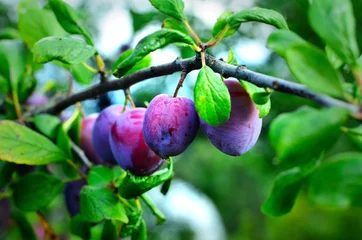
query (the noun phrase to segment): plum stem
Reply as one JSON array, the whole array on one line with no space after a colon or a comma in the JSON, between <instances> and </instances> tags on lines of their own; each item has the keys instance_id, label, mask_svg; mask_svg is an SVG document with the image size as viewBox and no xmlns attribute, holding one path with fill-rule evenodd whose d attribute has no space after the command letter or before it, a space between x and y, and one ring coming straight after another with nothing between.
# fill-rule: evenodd
<instances>
[{"instance_id":1,"label":"plum stem","mask_svg":"<svg viewBox=\"0 0 362 240\"><path fill-rule=\"evenodd\" d=\"M201 44L202 42L198 36L194 31L186 19L183 22L189 32L196 41L197 44Z\"/></svg>"},{"instance_id":2,"label":"plum stem","mask_svg":"<svg viewBox=\"0 0 362 240\"><path fill-rule=\"evenodd\" d=\"M67 163L76 170L79 175L85 180L87 181L87 177L83 172L73 161L68 159L69 160L66 160Z\"/></svg>"},{"instance_id":3,"label":"plum stem","mask_svg":"<svg viewBox=\"0 0 362 240\"><path fill-rule=\"evenodd\" d=\"M128 100L130 103L132 107L132 108L136 108L136 106L132 98L129 88L128 88L124 90L125 95Z\"/></svg>"},{"instance_id":4,"label":"plum stem","mask_svg":"<svg viewBox=\"0 0 362 240\"><path fill-rule=\"evenodd\" d=\"M85 165L89 168L91 168L93 165L89 160L82 149L78 146L70 139L70 142L72 150L75 151Z\"/></svg>"},{"instance_id":5,"label":"plum stem","mask_svg":"<svg viewBox=\"0 0 362 240\"><path fill-rule=\"evenodd\" d=\"M146 194L143 194L140 196L143 201L151 211L156 218L157 225L164 223L166 221L166 217L165 216L157 207L153 202Z\"/></svg>"},{"instance_id":6,"label":"plum stem","mask_svg":"<svg viewBox=\"0 0 362 240\"><path fill-rule=\"evenodd\" d=\"M183 83L187 75L187 74L188 73L183 71L181 74L180 79L176 88L173 96L174 98L177 97L179 90L183 85Z\"/></svg>"},{"instance_id":7,"label":"plum stem","mask_svg":"<svg viewBox=\"0 0 362 240\"><path fill-rule=\"evenodd\" d=\"M157 77L169 75L178 72L183 71L188 72L202 68L200 60L200 53L194 57L186 59L177 59L170 63L143 69L120 79L99 84L92 86L85 90L65 97L58 98L48 104L33 108L23 114L23 118L25 119L41 113L56 114L79 101L95 98L100 95L110 91L125 89L140 82L151 78L155 81L159 80ZM238 79L242 79L255 85L262 88L266 87L277 91L302 97L313 101L324 107L342 107L351 111L356 115L360 114L361 110L359 106L354 105L311 90L304 85L289 81L279 78L258 73L253 71L228 64L211 56L206 55L206 64L217 73L222 74L225 78L230 77Z\"/></svg>"}]
</instances>

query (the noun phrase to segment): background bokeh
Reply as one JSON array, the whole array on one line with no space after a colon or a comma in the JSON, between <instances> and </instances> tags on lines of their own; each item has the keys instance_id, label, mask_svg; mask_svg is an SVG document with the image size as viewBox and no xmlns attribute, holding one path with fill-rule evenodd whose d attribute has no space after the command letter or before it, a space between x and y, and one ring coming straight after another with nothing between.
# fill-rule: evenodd
<instances>
[{"instance_id":1,"label":"background bokeh","mask_svg":"<svg viewBox=\"0 0 362 240\"><path fill-rule=\"evenodd\" d=\"M362 209L352 209L341 211L330 209L322 209L309 202L302 190L292 211L284 217L271 218L262 214L260 207L271 189L274 177L283 168L275 163L275 153L268 140L268 130L270 122L280 113L292 111L303 105L315 105L308 101L297 97L279 93L272 93L272 110L263 121L263 129L258 143L251 151L240 157L229 157L220 152L212 146L201 132L185 153L175 159L176 180L169 195L165 197L160 196L158 188L152 191L151 196L170 219L165 226L154 226L152 217L147 218L151 239L230 239L234 240L261 239L277 240L282 239L304 240L311 239L329 240L346 239L362 239ZM96 46L109 68L122 51L130 47L134 47L141 38L160 27L165 16L155 10L147 0L65 0L78 10L84 22L91 30L95 38ZM325 47L309 26L307 18L308 0L184 0L186 13L192 26L203 40L207 40L211 35L211 29L217 18L224 10L238 11L255 6L270 8L280 12L286 18L291 30L318 46ZM237 34L224 40L209 52L219 58L226 58L229 48L233 49L238 60L250 69L294 81L284 61L264 46L268 36L274 29L259 23L248 23L242 25ZM138 106L143 106L145 101L149 101L159 93L173 93L179 77L178 73L173 75L149 80L131 88L132 95ZM63 198L59 197L53 204L52 209L45 213L58 233L63 233L65 239L70 238L68 229L69 217L65 211ZM51 79L61 86L67 85L69 74L52 64L48 64L36 75L40 83L40 90ZM194 54L187 48L167 47L152 54L154 65L172 61L179 56L186 58ZM18 1L10 0L0 0L0 27L17 26L16 6ZM357 26L357 36L360 49L362 47L362 15L358 12L362 7L362 0L353 0ZM196 79L197 70L188 75L179 95L192 97L192 89ZM354 145L343 135L331 151L356 150ZM83 103L87 114L99 111L100 105L98 100L90 100ZM112 104L124 102L123 92L116 91L109 94ZM18 239L17 233L10 231L5 234L0 232L0 239ZM35 216L30 215L34 225L41 232ZM82 90L85 86L76 85L76 91Z\"/></svg>"}]
</instances>

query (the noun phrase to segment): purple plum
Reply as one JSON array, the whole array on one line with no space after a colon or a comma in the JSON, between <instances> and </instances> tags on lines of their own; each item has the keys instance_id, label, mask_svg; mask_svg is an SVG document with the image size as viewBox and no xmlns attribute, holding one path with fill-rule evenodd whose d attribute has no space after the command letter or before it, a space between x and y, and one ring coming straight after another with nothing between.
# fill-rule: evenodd
<instances>
[{"instance_id":1,"label":"purple plum","mask_svg":"<svg viewBox=\"0 0 362 240\"><path fill-rule=\"evenodd\" d=\"M99 115L94 125L93 132L93 145L99 157L104 161L111 163L117 163L113 155L109 142L109 137L111 128L113 124L116 120L122 113L123 109L123 105L113 105L104 109Z\"/></svg>"},{"instance_id":2,"label":"purple plum","mask_svg":"<svg viewBox=\"0 0 362 240\"><path fill-rule=\"evenodd\" d=\"M135 109L127 110L125 113L118 117L116 121L112 127L109 141L111 146L112 151L118 163L123 169L128 170L134 175L143 176L152 174L160 168L164 161L153 152L147 145L144 139L142 128L146 109L144 108L133 108Z\"/></svg>"},{"instance_id":3,"label":"purple plum","mask_svg":"<svg viewBox=\"0 0 362 240\"><path fill-rule=\"evenodd\" d=\"M48 103L48 98L47 96L43 94L38 92L34 92L26 101L25 104L29 106L39 106Z\"/></svg>"},{"instance_id":4,"label":"purple plum","mask_svg":"<svg viewBox=\"0 0 362 240\"><path fill-rule=\"evenodd\" d=\"M92 139L93 133L93 128L96 120L98 116L98 114L92 114L82 119L81 125L80 140L80 145L87 157L90 161L96 164L101 164L103 163L102 159L98 156L94 148Z\"/></svg>"},{"instance_id":5,"label":"purple plum","mask_svg":"<svg viewBox=\"0 0 362 240\"><path fill-rule=\"evenodd\" d=\"M187 98L181 97L174 97L162 94L155 97L150 103L146 111L143 126L143 132L146 143L156 154L162 158L167 158L171 156L176 156L182 153L192 143L196 136L200 123L193 101Z\"/></svg>"},{"instance_id":6,"label":"purple plum","mask_svg":"<svg viewBox=\"0 0 362 240\"><path fill-rule=\"evenodd\" d=\"M75 181L71 182L68 182L65 187L65 196L66 206L70 215L73 217L74 216L80 212L80 192L83 186L87 185L86 180L82 179L80 180Z\"/></svg>"},{"instance_id":7,"label":"purple plum","mask_svg":"<svg viewBox=\"0 0 362 240\"><path fill-rule=\"evenodd\" d=\"M225 123L218 126L210 126L201 119L201 127L212 144L221 151L232 156L239 156L250 150L255 144L260 134L262 125L262 119L258 117L259 112L255 105L246 91L237 80L225 80L225 83L229 91L231 99L231 112L230 117Z\"/></svg>"}]
</instances>

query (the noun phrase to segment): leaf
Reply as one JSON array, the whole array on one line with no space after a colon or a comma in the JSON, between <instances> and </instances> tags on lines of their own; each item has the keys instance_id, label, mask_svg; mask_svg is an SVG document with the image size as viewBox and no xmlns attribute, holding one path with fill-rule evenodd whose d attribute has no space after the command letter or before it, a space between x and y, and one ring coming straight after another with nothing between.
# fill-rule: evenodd
<instances>
[{"instance_id":1,"label":"leaf","mask_svg":"<svg viewBox=\"0 0 362 240\"><path fill-rule=\"evenodd\" d=\"M150 0L151 4L157 9L161 12L178 20L182 21L186 19L186 18L183 11L184 11L184 4L182 0Z\"/></svg>"},{"instance_id":2,"label":"leaf","mask_svg":"<svg viewBox=\"0 0 362 240\"><path fill-rule=\"evenodd\" d=\"M98 222L104 219L111 220L111 219L118 220L124 223L128 223L128 218L125 210L123 205L113 193L112 191L108 189L90 186L86 186L82 188L80 196L80 207L81 215L86 219L91 222Z\"/></svg>"},{"instance_id":3,"label":"leaf","mask_svg":"<svg viewBox=\"0 0 362 240\"><path fill-rule=\"evenodd\" d=\"M328 59L335 69L339 69L343 64L343 62L335 52L328 46L326 46L325 49L326 55Z\"/></svg>"},{"instance_id":4,"label":"leaf","mask_svg":"<svg viewBox=\"0 0 362 240\"><path fill-rule=\"evenodd\" d=\"M181 33L181 32L169 29L161 29L147 36L140 41L135 48L133 53L118 65L116 70L112 73L117 77L123 76L126 73L139 61L141 60L150 53L156 50L164 47L171 43L184 43L193 46L194 42L189 36Z\"/></svg>"},{"instance_id":5,"label":"leaf","mask_svg":"<svg viewBox=\"0 0 362 240\"><path fill-rule=\"evenodd\" d=\"M141 210L135 210L128 215L129 219L129 223L122 226L121 232L120 233L120 237L125 238L132 235L132 233L138 230L142 222L143 218L143 211Z\"/></svg>"},{"instance_id":6,"label":"leaf","mask_svg":"<svg viewBox=\"0 0 362 240\"><path fill-rule=\"evenodd\" d=\"M52 12L47 10L41 9L33 9L27 10L19 13L19 18L18 27L22 38L29 48L31 49L36 42L43 38L50 36L57 36L61 37L65 36L65 32L59 24L56 18Z\"/></svg>"},{"instance_id":7,"label":"leaf","mask_svg":"<svg viewBox=\"0 0 362 240\"><path fill-rule=\"evenodd\" d=\"M310 45L302 44L297 44L287 49L285 56L289 68L298 81L306 85L312 89L318 92L330 95L336 97L343 97L343 91L341 75L337 72L328 60L326 56L322 51L315 47Z\"/></svg>"},{"instance_id":8,"label":"leaf","mask_svg":"<svg viewBox=\"0 0 362 240\"><path fill-rule=\"evenodd\" d=\"M340 135L340 127L348 117L348 110L341 108L331 108L319 110L313 109L309 107L303 107L294 112L281 114L271 124L269 133L270 141L276 151L278 159L281 163L285 163L289 165L293 165L310 162L314 159L319 157L322 152L328 149L335 144Z\"/></svg>"},{"instance_id":9,"label":"leaf","mask_svg":"<svg viewBox=\"0 0 362 240\"><path fill-rule=\"evenodd\" d=\"M39 172L28 174L22 178L12 186L13 192L13 199L16 206L23 211L36 211L41 209L47 206L62 190L64 186L63 182L59 179L53 176Z\"/></svg>"},{"instance_id":10,"label":"leaf","mask_svg":"<svg viewBox=\"0 0 362 240\"><path fill-rule=\"evenodd\" d=\"M126 76L145 68L149 67L151 65L152 59L151 55L149 54L139 61L130 69L123 75ZM131 56L134 51L132 50L134 49L129 49L122 53L121 55L112 66L112 71L116 71L116 70L120 64L121 65L124 60Z\"/></svg>"},{"instance_id":11,"label":"leaf","mask_svg":"<svg viewBox=\"0 0 362 240\"><path fill-rule=\"evenodd\" d=\"M129 199L137 197L157 186L161 184L171 178L173 174L173 162L174 161L170 160L170 165L167 171L163 172L159 171L152 175L148 176L136 176L132 174L129 172L127 172L127 175L123 180L120 185L118 189L118 191L123 198Z\"/></svg>"},{"instance_id":12,"label":"leaf","mask_svg":"<svg viewBox=\"0 0 362 240\"><path fill-rule=\"evenodd\" d=\"M188 31L182 22L176 19L172 18L168 18L163 21L162 29L163 28L170 29L178 31L186 35L189 35L189 33Z\"/></svg>"},{"instance_id":13,"label":"leaf","mask_svg":"<svg viewBox=\"0 0 362 240\"><path fill-rule=\"evenodd\" d=\"M166 195L168 192L171 186L172 180L172 178L171 178L167 180L162 184L162 186L160 192L164 195Z\"/></svg>"},{"instance_id":14,"label":"leaf","mask_svg":"<svg viewBox=\"0 0 362 240\"><path fill-rule=\"evenodd\" d=\"M80 214L76 214L71 220L70 225L70 229L71 233L82 238L83 239L89 239L91 238L91 234L90 230L91 226L90 222L83 218L82 217Z\"/></svg>"},{"instance_id":15,"label":"leaf","mask_svg":"<svg viewBox=\"0 0 362 240\"><path fill-rule=\"evenodd\" d=\"M77 108L73 113L71 117L65 121L64 120L63 127L64 129L68 134L72 141L78 145L80 144L80 136L82 117L81 119L81 114Z\"/></svg>"},{"instance_id":16,"label":"leaf","mask_svg":"<svg viewBox=\"0 0 362 240\"><path fill-rule=\"evenodd\" d=\"M43 136L28 128L11 121L5 120L0 121L0 159L10 162L14 162L18 164L37 165L41 165L50 163L63 161L67 159L65 153L55 146L50 140Z\"/></svg>"},{"instance_id":17,"label":"leaf","mask_svg":"<svg viewBox=\"0 0 362 240\"><path fill-rule=\"evenodd\" d=\"M195 86L194 93L195 107L200 117L208 124L213 126L217 126L227 121L230 115L231 109L231 105L230 96L228 90L226 86L220 78L210 67L204 65L199 72Z\"/></svg>"},{"instance_id":18,"label":"leaf","mask_svg":"<svg viewBox=\"0 0 362 240\"><path fill-rule=\"evenodd\" d=\"M225 38L234 34L238 29L240 25L240 23L237 27L233 28L230 28L229 24L228 24L230 20L233 15L232 11L224 11L219 17L213 28L212 35L213 35L213 39L217 39L218 38L223 34L224 34L223 37ZM227 31L224 33L222 32ZM228 30L225 29L228 28Z\"/></svg>"},{"instance_id":19,"label":"leaf","mask_svg":"<svg viewBox=\"0 0 362 240\"><path fill-rule=\"evenodd\" d=\"M147 229L145 221L144 222L143 218L140 226L138 230L134 232L133 232L132 236L132 240L147 240Z\"/></svg>"},{"instance_id":20,"label":"leaf","mask_svg":"<svg viewBox=\"0 0 362 240\"><path fill-rule=\"evenodd\" d=\"M2 189L10 182L12 175L15 170L15 164L3 161L0 160L0 189Z\"/></svg>"},{"instance_id":21,"label":"leaf","mask_svg":"<svg viewBox=\"0 0 362 240\"><path fill-rule=\"evenodd\" d=\"M19 230L20 231L21 239L33 240L37 240L36 234L35 233L31 224L27 218L24 213L19 210L15 209L13 209L11 213L11 218L15 223Z\"/></svg>"},{"instance_id":22,"label":"leaf","mask_svg":"<svg viewBox=\"0 0 362 240\"><path fill-rule=\"evenodd\" d=\"M115 223L110 220L106 220L102 232L101 239L113 240L117 240L119 239L117 227L116 223ZM122 227L123 229L123 226Z\"/></svg>"},{"instance_id":23,"label":"leaf","mask_svg":"<svg viewBox=\"0 0 362 240\"><path fill-rule=\"evenodd\" d=\"M113 180L112 180L114 185L118 188L122 181L123 181L123 177L127 175L126 171L121 168L117 165L118 166L113 167Z\"/></svg>"},{"instance_id":24,"label":"leaf","mask_svg":"<svg viewBox=\"0 0 362 240\"><path fill-rule=\"evenodd\" d=\"M289 29L287 24L283 16L279 13L275 11L269 9L259 8L254 8L252 9L247 9L239 12L231 16L229 20L229 24L231 29L237 29L240 27L241 23L253 21L265 23L274 26L279 29L289 30L287 29Z\"/></svg>"},{"instance_id":25,"label":"leaf","mask_svg":"<svg viewBox=\"0 0 362 240\"><path fill-rule=\"evenodd\" d=\"M356 28L351 1L349 0L313 0L310 5L308 15L310 24L313 29L334 52L345 62L351 66L355 65L360 54L356 40L356 35L355 28Z\"/></svg>"},{"instance_id":26,"label":"leaf","mask_svg":"<svg viewBox=\"0 0 362 240\"><path fill-rule=\"evenodd\" d=\"M114 175L113 174L113 170L109 168L102 166L96 166L92 167L88 175L88 184L92 186L99 187L106 187L110 184L113 179Z\"/></svg>"},{"instance_id":27,"label":"leaf","mask_svg":"<svg viewBox=\"0 0 362 240\"><path fill-rule=\"evenodd\" d=\"M267 41L267 47L269 48L280 55L280 56L285 57L285 54L288 49L295 44L302 44L307 43L307 42L294 32L286 30L279 30L274 32L269 36L269 37Z\"/></svg>"},{"instance_id":28,"label":"leaf","mask_svg":"<svg viewBox=\"0 0 362 240\"><path fill-rule=\"evenodd\" d=\"M20 35L19 31L17 29L9 27L4 28L0 29L0 40L5 39L19 39L21 38Z\"/></svg>"},{"instance_id":29,"label":"leaf","mask_svg":"<svg viewBox=\"0 0 362 240\"><path fill-rule=\"evenodd\" d=\"M361 150L362 150L362 125L357 126L359 127L351 128L342 128L342 129L353 143Z\"/></svg>"},{"instance_id":30,"label":"leaf","mask_svg":"<svg viewBox=\"0 0 362 240\"><path fill-rule=\"evenodd\" d=\"M227 60L227 63L233 65L237 66L238 64L237 60L234 55L234 51L231 49L230 48Z\"/></svg>"},{"instance_id":31,"label":"leaf","mask_svg":"<svg viewBox=\"0 0 362 240\"><path fill-rule=\"evenodd\" d=\"M26 76L21 77L18 82L18 92L19 102L23 103L25 101L29 98L34 91L37 85L37 80L33 74L23 74Z\"/></svg>"},{"instance_id":32,"label":"leaf","mask_svg":"<svg viewBox=\"0 0 362 240\"><path fill-rule=\"evenodd\" d=\"M53 139L57 136L58 130L59 127L61 123L59 118L53 115L47 114L41 114L36 116L35 116L33 120L35 127L43 134Z\"/></svg>"},{"instance_id":33,"label":"leaf","mask_svg":"<svg viewBox=\"0 0 362 240\"><path fill-rule=\"evenodd\" d=\"M88 45L82 41L66 37L48 37L42 39L34 44L33 52L34 54L34 61L38 63L44 63L49 62L54 60L58 60L64 63L73 64L78 64L85 61L92 56L95 52L95 50L92 46Z\"/></svg>"},{"instance_id":34,"label":"leaf","mask_svg":"<svg viewBox=\"0 0 362 240\"><path fill-rule=\"evenodd\" d=\"M317 168L315 172L310 177L308 189L308 197L315 203L324 207L337 208L346 208L355 206L360 207L362 206L362 154L359 152L348 152L346 153L341 153L333 156L326 159L324 164Z\"/></svg>"},{"instance_id":35,"label":"leaf","mask_svg":"<svg viewBox=\"0 0 362 240\"><path fill-rule=\"evenodd\" d=\"M247 92L255 104L257 108L259 111L259 118L262 118L266 116L269 112L271 108L271 106L270 93L265 90L264 88L260 88L248 82L241 80L239 80L241 84Z\"/></svg>"},{"instance_id":36,"label":"leaf","mask_svg":"<svg viewBox=\"0 0 362 240\"><path fill-rule=\"evenodd\" d=\"M290 212L294 205L298 194L306 179L313 171L315 167L314 163L303 166L299 166L282 172L275 178L273 189L267 199L263 204L261 209L264 214L275 217L281 216Z\"/></svg>"},{"instance_id":37,"label":"leaf","mask_svg":"<svg viewBox=\"0 0 362 240\"><path fill-rule=\"evenodd\" d=\"M76 65L71 65L70 68L72 74L75 80L79 83L85 85L89 85L95 75L95 73L91 72L82 64L74 64Z\"/></svg>"},{"instance_id":38,"label":"leaf","mask_svg":"<svg viewBox=\"0 0 362 240\"><path fill-rule=\"evenodd\" d=\"M65 153L66 153L68 160L73 159L72 152L71 142L70 139L63 126L59 126L56 138L56 143L59 148Z\"/></svg>"},{"instance_id":39,"label":"leaf","mask_svg":"<svg viewBox=\"0 0 362 240\"><path fill-rule=\"evenodd\" d=\"M68 33L75 34L79 34L83 35L87 43L92 46L94 45L92 39L91 35L83 25L81 24L77 15L73 8L68 4L61 0L49 0L49 5L53 11L57 19L60 24Z\"/></svg>"}]
</instances>

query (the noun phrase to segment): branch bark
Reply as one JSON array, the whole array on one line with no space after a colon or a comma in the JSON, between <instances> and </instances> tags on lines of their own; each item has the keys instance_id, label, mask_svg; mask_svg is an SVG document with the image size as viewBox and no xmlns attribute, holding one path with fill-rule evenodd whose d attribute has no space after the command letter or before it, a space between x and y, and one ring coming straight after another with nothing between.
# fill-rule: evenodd
<instances>
[{"instance_id":1,"label":"branch bark","mask_svg":"<svg viewBox=\"0 0 362 240\"><path fill-rule=\"evenodd\" d=\"M117 80L99 83L81 92L60 99L46 106L41 106L26 113L24 117L29 117L41 113L55 114L76 103L88 99L94 99L107 92L122 89L124 90L139 82L156 77L167 75L182 71L187 73L201 68L201 61L200 54L194 57L187 59L177 59L173 62L144 69ZM337 106L346 108L356 114L360 114L360 107L325 95L314 92L303 85L278 78L254 72L243 67L239 67L228 64L209 55L206 55L206 64L216 72L222 75L226 78L231 77L244 80L254 84L257 86L270 88L280 92L296 95L313 101L324 107L328 107Z\"/></svg>"}]
</instances>

